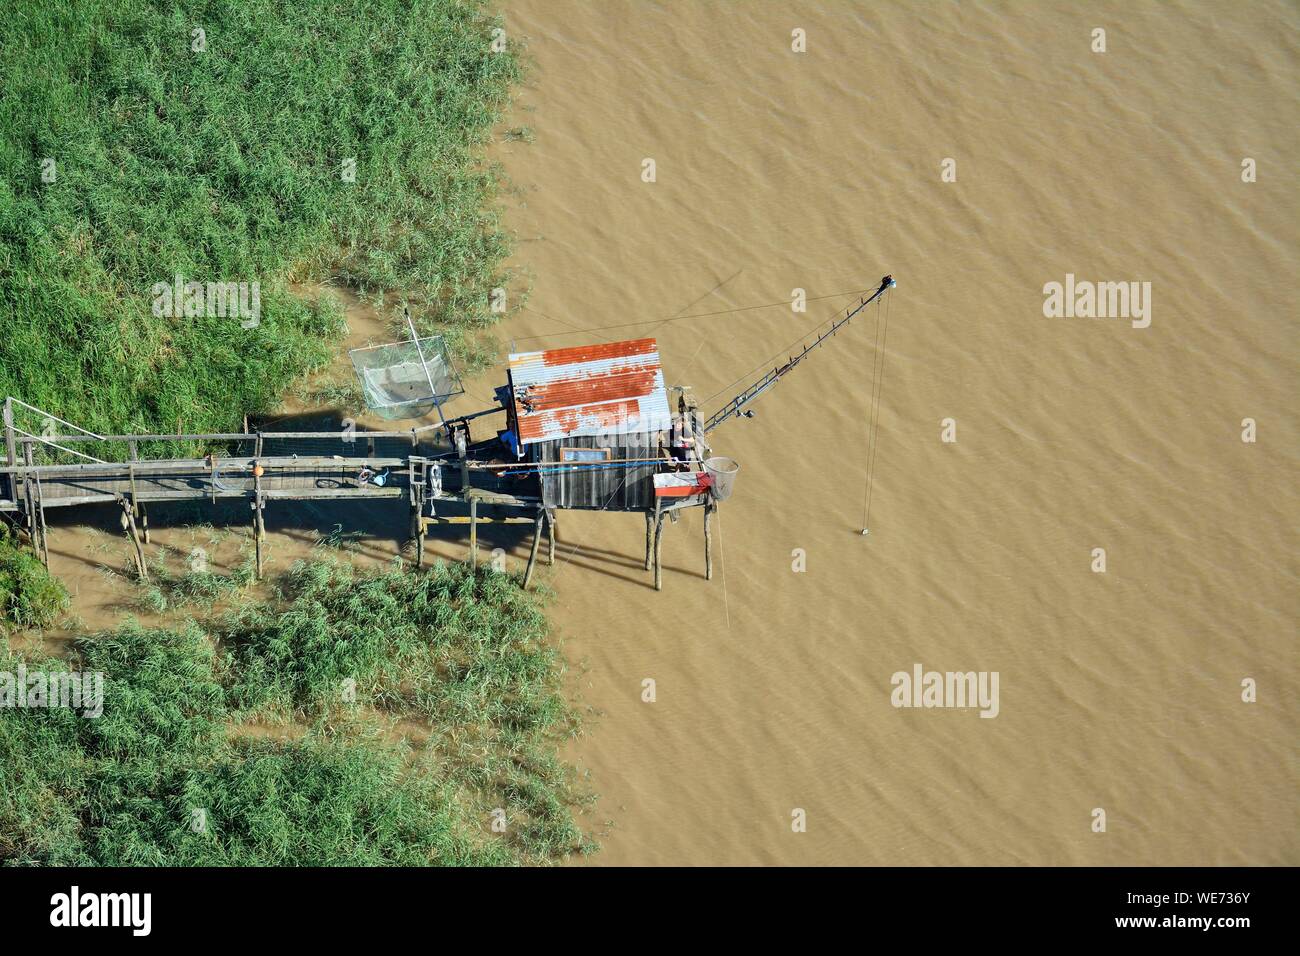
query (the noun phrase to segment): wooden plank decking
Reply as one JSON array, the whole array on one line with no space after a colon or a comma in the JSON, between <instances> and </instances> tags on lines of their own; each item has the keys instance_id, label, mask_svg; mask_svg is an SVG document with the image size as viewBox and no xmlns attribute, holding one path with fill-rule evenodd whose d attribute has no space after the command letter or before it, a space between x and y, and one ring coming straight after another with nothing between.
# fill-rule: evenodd
<instances>
[{"instance_id":1,"label":"wooden plank decking","mask_svg":"<svg viewBox=\"0 0 1300 956\"><path fill-rule=\"evenodd\" d=\"M116 501L123 497L138 502L254 497L255 492L252 470L254 459L217 459L212 467L202 460L173 460L77 465L4 468L4 498L0 500L0 510L24 511L25 484L32 485L32 493L45 508ZM264 471L258 483L266 499L387 498L409 495L408 458L257 459ZM390 468L389 482L382 487L358 484L357 475L365 464L377 469Z\"/></svg>"}]
</instances>

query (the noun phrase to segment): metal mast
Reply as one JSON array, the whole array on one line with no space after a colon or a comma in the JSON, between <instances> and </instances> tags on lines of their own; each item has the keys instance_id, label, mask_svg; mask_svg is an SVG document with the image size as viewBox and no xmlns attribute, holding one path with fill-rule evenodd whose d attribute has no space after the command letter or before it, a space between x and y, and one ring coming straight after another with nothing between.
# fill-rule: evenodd
<instances>
[{"instance_id":1,"label":"metal mast","mask_svg":"<svg viewBox=\"0 0 1300 956\"><path fill-rule=\"evenodd\" d=\"M404 316L430 389L432 398L438 413L440 421L449 442L453 440L451 430L443 414L436 387L423 352L418 333L415 327L408 308L404 306Z\"/></svg>"}]
</instances>

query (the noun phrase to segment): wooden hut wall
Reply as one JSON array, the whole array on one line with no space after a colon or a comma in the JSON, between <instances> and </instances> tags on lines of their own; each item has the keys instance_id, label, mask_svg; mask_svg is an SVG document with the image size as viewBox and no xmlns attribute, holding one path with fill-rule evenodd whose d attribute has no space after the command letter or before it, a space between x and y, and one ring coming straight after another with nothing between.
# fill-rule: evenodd
<instances>
[{"instance_id":1,"label":"wooden hut wall","mask_svg":"<svg viewBox=\"0 0 1300 956\"><path fill-rule=\"evenodd\" d=\"M654 507L653 476L655 464L631 465L618 464L619 459L654 459L659 455L660 432L601 436L585 436L541 442L531 446L537 463L561 463L562 448L607 449L610 466L552 470L541 475L543 500L547 507L617 510L644 510Z\"/></svg>"}]
</instances>

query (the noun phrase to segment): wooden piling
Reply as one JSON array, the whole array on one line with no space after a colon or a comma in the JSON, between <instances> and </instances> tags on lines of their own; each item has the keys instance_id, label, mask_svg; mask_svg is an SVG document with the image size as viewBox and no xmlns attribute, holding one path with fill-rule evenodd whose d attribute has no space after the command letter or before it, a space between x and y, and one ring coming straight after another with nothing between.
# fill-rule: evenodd
<instances>
[{"instance_id":1,"label":"wooden piling","mask_svg":"<svg viewBox=\"0 0 1300 956\"><path fill-rule=\"evenodd\" d=\"M546 522L548 533L548 556L547 561L549 567L554 565L556 545L556 514L554 509L550 509L546 511Z\"/></svg>"},{"instance_id":2,"label":"wooden piling","mask_svg":"<svg viewBox=\"0 0 1300 956\"><path fill-rule=\"evenodd\" d=\"M133 545L137 566L142 580L148 581L148 574L146 560L135 519L133 504L125 498L121 498L121 505L125 514L127 532Z\"/></svg>"},{"instance_id":3,"label":"wooden piling","mask_svg":"<svg viewBox=\"0 0 1300 956\"><path fill-rule=\"evenodd\" d=\"M704 507L704 515L703 519L704 533L706 580L712 580L713 574L713 566L711 550L712 537L711 526L711 516L715 506L712 502L707 502Z\"/></svg>"},{"instance_id":4,"label":"wooden piling","mask_svg":"<svg viewBox=\"0 0 1300 956\"><path fill-rule=\"evenodd\" d=\"M416 544L417 558L417 568L422 568L424 563L428 523L423 515L425 496L422 488L416 507L416 517L415 515L417 534Z\"/></svg>"},{"instance_id":5,"label":"wooden piling","mask_svg":"<svg viewBox=\"0 0 1300 956\"><path fill-rule=\"evenodd\" d=\"M22 482L22 500L25 511L24 515L29 536L33 549L39 552L41 547L37 522L36 507L32 480L25 473ZM34 463L32 445L28 443L23 446L24 460L28 470L32 469Z\"/></svg>"},{"instance_id":6,"label":"wooden piling","mask_svg":"<svg viewBox=\"0 0 1300 956\"><path fill-rule=\"evenodd\" d=\"M408 483L410 510L410 520L409 535L414 541L416 553L416 565L417 569L422 567L424 546L422 512L423 490L422 469L417 466L416 458L412 457L408 461Z\"/></svg>"},{"instance_id":7,"label":"wooden piling","mask_svg":"<svg viewBox=\"0 0 1300 956\"><path fill-rule=\"evenodd\" d=\"M258 525L258 512L256 499L251 500L251 506L253 510L253 529L255 545L255 576L257 580L261 580L263 571L263 550L261 538Z\"/></svg>"},{"instance_id":8,"label":"wooden piling","mask_svg":"<svg viewBox=\"0 0 1300 956\"><path fill-rule=\"evenodd\" d=\"M426 524L422 516L422 506L418 504L411 504L410 534L414 541L416 558L415 563L417 568L422 568L424 559Z\"/></svg>"},{"instance_id":9,"label":"wooden piling","mask_svg":"<svg viewBox=\"0 0 1300 956\"><path fill-rule=\"evenodd\" d=\"M255 542L255 572L257 580L261 580L263 576L265 556L264 550L265 534L264 511L265 503L262 485L261 477L254 473L254 492L252 500L252 505L254 512L253 519Z\"/></svg>"},{"instance_id":10,"label":"wooden piling","mask_svg":"<svg viewBox=\"0 0 1300 956\"><path fill-rule=\"evenodd\" d=\"M261 580L263 576L265 556L264 549L265 534L264 515L264 501L259 491L252 500L252 505L254 512L253 520L255 543L255 571L257 580Z\"/></svg>"},{"instance_id":11,"label":"wooden piling","mask_svg":"<svg viewBox=\"0 0 1300 956\"><path fill-rule=\"evenodd\" d=\"M662 564L661 555L662 533L664 514L656 502L656 508L653 555L654 559L654 584L656 590L662 590Z\"/></svg>"},{"instance_id":12,"label":"wooden piling","mask_svg":"<svg viewBox=\"0 0 1300 956\"><path fill-rule=\"evenodd\" d=\"M48 554L48 530L45 520L42 492L39 475L32 478L25 478L22 484L23 494L22 504L24 508L27 528L30 541L34 551L47 569L49 565ZM28 468L33 467L33 453L31 444L25 444L24 449L25 462ZM15 504L19 503L15 496Z\"/></svg>"},{"instance_id":13,"label":"wooden piling","mask_svg":"<svg viewBox=\"0 0 1300 956\"><path fill-rule=\"evenodd\" d=\"M150 535L149 523L146 509L144 503L137 503L137 507L143 541L145 545L151 544Z\"/></svg>"},{"instance_id":14,"label":"wooden piling","mask_svg":"<svg viewBox=\"0 0 1300 956\"><path fill-rule=\"evenodd\" d=\"M646 527L645 534L645 570L648 571L652 569L652 565L654 542L654 516L652 512L648 510L645 513L645 523Z\"/></svg>"},{"instance_id":15,"label":"wooden piling","mask_svg":"<svg viewBox=\"0 0 1300 956\"><path fill-rule=\"evenodd\" d=\"M477 531L478 509L478 498L470 498L470 565L472 571L477 568Z\"/></svg>"},{"instance_id":16,"label":"wooden piling","mask_svg":"<svg viewBox=\"0 0 1300 956\"><path fill-rule=\"evenodd\" d=\"M48 571L49 565L48 538L48 526L46 522L41 483L38 475L32 486L34 490L34 516L35 522L34 526L37 530L39 535L37 553Z\"/></svg>"},{"instance_id":17,"label":"wooden piling","mask_svg":"<svg viewBox=\"0 0 1300 956\"><path fill-rule=\"evenodd\" d=\"M542 531L545 518L545 509L539 509L535 523L534 535L522 587L526 590L529 586L539 551Z\"/></svg>"}]
</instances>

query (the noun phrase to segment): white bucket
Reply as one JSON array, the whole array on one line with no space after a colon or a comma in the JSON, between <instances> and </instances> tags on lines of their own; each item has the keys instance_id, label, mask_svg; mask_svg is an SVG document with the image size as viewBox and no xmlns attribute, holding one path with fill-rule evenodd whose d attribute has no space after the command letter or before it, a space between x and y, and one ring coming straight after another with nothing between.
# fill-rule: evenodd
<instances>
[{"instance_id":1,"label":"white bucket","mask_svg":"<svg viewBox=\"0 0 1300 956\"><path fill-rule=\"evenodd\" d=\"M708 458L702 465L712 481L710 492L713 499L719 501L723 501L730 497L739 465L735 460L721 456Z\"/></svg>"}]
</instances>

